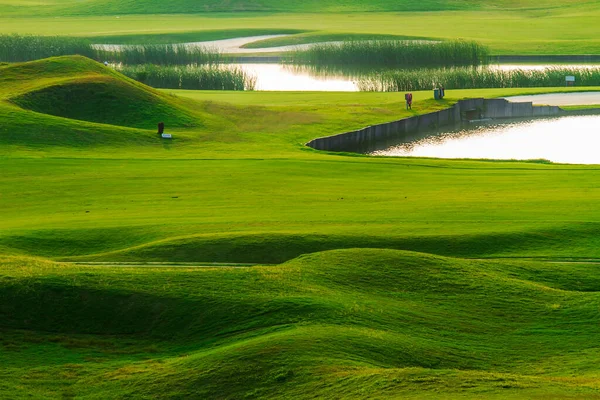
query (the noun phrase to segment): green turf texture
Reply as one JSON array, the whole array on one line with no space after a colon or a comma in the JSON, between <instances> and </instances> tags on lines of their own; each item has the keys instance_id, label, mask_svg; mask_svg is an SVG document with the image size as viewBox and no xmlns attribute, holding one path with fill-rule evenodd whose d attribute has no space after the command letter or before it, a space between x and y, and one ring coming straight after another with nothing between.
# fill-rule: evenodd
<instances>
[{"instance_id":1,"label":"green turf texture","mask_svg":"<svg viewBox=\"0 0 600 400\"><path fill-rule=\"evenodd\" d=\"M0 66L0 382L0 398L81 399L170 398L557 398L600 398L597 337L600 332L598 264L542 261L600 259L599 167L528 162L383 158L316 152L303 145L312 138L447 107L458 99L562 91L567 88L449 91L444 102L435 102L430 92L415 92L414 110L406 111L400 93L249 93L153 90L83 57L61 57L29 63ZM251 268L127 267L123 263L260 264ZM154 126L163 119L174 141L159 140ZM59 263L55 260L104 263L100 266Z\"/></svg>"},{"instance_id":2,"label":"green turf texture","mask_svg":"<svg viewBox=\"0 0 600 400\"><path fill-rule=\"evenodd\" d=\"M22 0L1 0L0 5L3 12L0 16L0 33L85 36L101 43L169 43L230 38L241 36L283 33L294 34L290 37L267 42L272 46L349 38L358 39L380 38L465 39L478 41L489 46L493 54L519 54L534 55L557 54L598 54L599 44L597 22L600 17L600 1L555 0L548 2L503 0L494 2L478 0L458 1L451 0L413 1L380 0L376 1L278 1L268 0L223 2L215 0L206 1L172 0L168 2L155 0L143 2L114 0L65 1L34 2Z\"/></svg>"},{"instance_id":3,"label":"green turf texture","mask_svg":"<svg viewBox=\"0 0 600 400\"><path fill-rule=\"evenodd\" d=\"M243 268L164 268L146 269L60 265L30 258L0 258L1 371L0 396L16 399L33 397L41 399L66 398L98 399L151 398L357 398L512 398L599 399L598 383L598 282L597 265L553 264L534 262L473 261L392 250L348 249L307 255L278 266Z\"/></svg>"}]
</instances>

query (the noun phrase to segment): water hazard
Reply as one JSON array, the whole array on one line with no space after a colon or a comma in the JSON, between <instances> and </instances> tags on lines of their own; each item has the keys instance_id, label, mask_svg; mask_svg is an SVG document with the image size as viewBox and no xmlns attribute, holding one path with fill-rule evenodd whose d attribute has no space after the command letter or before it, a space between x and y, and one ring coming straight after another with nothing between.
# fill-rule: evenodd
<instances>
[{"instance_id":1,"label":"water hazard","mask_svg":"<svg viewBox=\"0 0 600 400\"><path fill-rule=\"evenodd\" d=\"M256 90L277 91L354 91L369 90L361 88L361 81L367 78L378 77L378 72L371 69L363 70L347 67L334 67L330 68L322 67L299 66L287 64L267 63L241 63L232 65L255 77L257 81ZM479 68L488 68L492 70L511 71L521 70L526 71L533 71L556 68L581 69L599 69L600 64L549 64L537 65L497 64Z\"/></svg>"},{"instance_id":2,"label":"water hazard","mask_svg":"<svg viewBox=\"0 0 600 400\"><path fill-rule=\"evenodd\" d=\"M427 136L370 153L374 155L427 157L461 159L543 160L559 163L580 164L600 164L600 116L570 116L549 119L505 122L459 129L442 133L431 133Z\"/></svg>"}]
</instances>

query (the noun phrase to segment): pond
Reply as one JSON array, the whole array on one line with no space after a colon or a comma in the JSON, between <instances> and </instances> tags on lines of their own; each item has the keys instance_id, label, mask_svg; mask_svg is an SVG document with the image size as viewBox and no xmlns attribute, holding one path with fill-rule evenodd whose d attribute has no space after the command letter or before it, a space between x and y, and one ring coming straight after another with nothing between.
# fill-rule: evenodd
<instances>
[{"instance_id":1,"label":"pond","mask_svg":"<svg viewBox=\"0 0 600 400\"><path fill-rule=\"evenodd\" d=\"M359 82L361 78L371 73L350 68L316 68L274 63L242 63L230 65L237 67L257 78L256 90L267 91L360 91ZM551 68L590 69L600 68L600 64L540 64L536 65L526 64L499 64L489 66L489 68L506 71L515 70L541 70Z\"/></svg>"},{"instance_id":2,"label":"pond","mask_svg":"<svg viewBox=\"0 0 600 400\"><path fill-rule=\"evenodd\" d=\"M360 81L367 77L379 77L380 73L372 69L358 69L348 65L333 67L305 67L279 63L280 55L290 51L306 49L314 45L313 43L275 47L249 48L243 46L269 39L281 38L290 35L282 34L280 35L267 35L235 38L211 41L186 43L180 44L189 47L200 47L236 57L240 63L236 64L224 64L229 66L236 67L256 78L256 90L265 91L357 91L361 90ZM587 69L600 68L600 63L572 63L518 64L505 64L489 65L491 69L506 71L517 70L541 70L549 68ZM136 47L128 45L107 45L97 44L94 48L116 51L128 47ZM413 40L408 42L424 42L421 40ZM331 44L342 42L324 42ZM390 90L384 88L378 90Z\"/></svg>"},{"instance_id":3,"label":"pond","mask_svg":"<svg viewBox=\"0 0 600 400\"><path fill-rule=\"evenodd\" d=\"M432 132L408 143L403 143L370 153L374 155L427 157L461 159L539 160L546 160L557 163L580 164L600 164L600 116L569 116L548 119L515 121L468 127L440 133Z\"/></svg>"}]
</instances>

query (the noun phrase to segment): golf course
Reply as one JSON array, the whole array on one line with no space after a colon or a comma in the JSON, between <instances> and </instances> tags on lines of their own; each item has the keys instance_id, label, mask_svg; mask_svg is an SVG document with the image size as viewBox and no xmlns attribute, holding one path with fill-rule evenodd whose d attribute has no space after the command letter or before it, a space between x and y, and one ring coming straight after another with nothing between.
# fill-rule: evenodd
<instances>
[{"instance_id":1,"label":"golf course","mask_svg":"<svg viewBox=\"0 0 600 400\"><path fill-rule=\"evenodd\" d=\"M435 100L432 90L414 90L412 109L407 109L403 92L360 92L160 89L146 84L137 71L129 78L112 65L77 54L37 57L32 46L24 63L1 58L26 50L9 48L0 46L0 399L600 399L600 164L559 164L543 159L464 159L376 156L365 154L319 151L305 145L311 140L450 108L463 99L578 93L600 92L592 72L586 84L573 86L446 88L446 97ZM481 43L492 56L596 56L600 54L600 1L551 0L546 2L500 0L348 1L237 0L233 1L0 0L0 36L83 41L87 44L164 45L267 35L274 36L247 46L250 57L254 48L337 41L423 40L435 43L459 39ZM570 112L595 113L600 103L564 106ZM157 134L157 123L163 122L168 139Z\"/></svg>"}]
</instances>

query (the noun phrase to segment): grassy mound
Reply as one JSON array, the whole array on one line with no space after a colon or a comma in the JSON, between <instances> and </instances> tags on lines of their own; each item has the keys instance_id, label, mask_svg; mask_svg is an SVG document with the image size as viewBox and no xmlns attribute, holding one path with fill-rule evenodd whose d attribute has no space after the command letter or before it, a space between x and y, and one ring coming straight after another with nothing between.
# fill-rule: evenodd
<instances>
[{"instance_id":1,"label":"grassy mound","mask_svg":"<svg viewBox=\"0 0 600 400\"><path fill-rule=\"evenodd\" d=\"M201 397L205 398L282 397L307 398L341 396L346 398L433 397L525 397L553 395L595 399L598 356L594 350L599 328L597 323L600 283L593 268L587 265L472 261L390 250L351 249L311 254L275 267L190 269L186 268L141 269L69 266L40 260L10 257L0 260L0 319L3 377L0 394L18 398L26 393L20 384L28 380L28 393L43 393L47 398L69 395L85 398ZM25 365L42 364L32 379ZM46 384L50 375L55 379L51 388Z\"/></svg>"},{"instance_id":2,"label":"grassy mound","mask_svg":"<svg viewBox=\"0 0 600 400\"><path fill-rule=\"evenodd\" d=\"M83 57L58 57L39 61L34 63L18 64L5 68L5 72L0 79L0 84L5 85L16 77L22 76L31 83L34 78L39 86L32 88L23 81L19 95L11 97L7 92L10 102L22 108L40 113L73 119L113 125L153 129L159 121L163 121L170 126L192 126L196 121L192 112L187 110L176 100L138 83ZM45 80L41 81L34 71L42 71Z\"/></svg>"}]
</instances>

